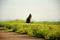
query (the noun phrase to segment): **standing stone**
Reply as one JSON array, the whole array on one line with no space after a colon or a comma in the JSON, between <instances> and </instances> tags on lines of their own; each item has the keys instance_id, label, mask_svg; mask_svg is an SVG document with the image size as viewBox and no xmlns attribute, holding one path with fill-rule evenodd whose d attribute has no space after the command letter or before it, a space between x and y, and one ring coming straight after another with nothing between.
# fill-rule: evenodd
<instances>
[{"instance_id":1,"label":"standing stone","mask_svg":"<svg viewBox=\"0 0 60 40\"><path fill-rule=\"evenodd\" d=\"M26 23L30 23L31 21L32 15L30 13L26 20Z\"/></svg>"}]
</instances>

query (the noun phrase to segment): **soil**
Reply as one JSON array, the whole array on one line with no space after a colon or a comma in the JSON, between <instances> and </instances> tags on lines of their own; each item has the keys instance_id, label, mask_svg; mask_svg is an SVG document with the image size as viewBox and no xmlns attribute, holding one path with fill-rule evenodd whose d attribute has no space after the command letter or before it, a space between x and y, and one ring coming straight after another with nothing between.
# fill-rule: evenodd
<instances>
[{"instance_id":1,"label":"soil","mask_svg":"<svg viewBox=\"0 0 60 40\"><path fill-rule=\"evenodd\" d=\"M42 38L38 38L29 36L24 34L20 34L13 32L9 32L5 30L0 30L0 40L45 40Z\"/></svg>"}]
</instances>

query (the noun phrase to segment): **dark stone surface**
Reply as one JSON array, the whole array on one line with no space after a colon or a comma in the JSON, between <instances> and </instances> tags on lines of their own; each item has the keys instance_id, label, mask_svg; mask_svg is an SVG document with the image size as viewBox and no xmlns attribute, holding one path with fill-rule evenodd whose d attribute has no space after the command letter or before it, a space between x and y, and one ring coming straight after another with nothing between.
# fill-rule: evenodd
<instances>
[{"instance_id":1,"label":"dark stone surface","mask_svg":"<svg viewBox=\"0 0 60 40\"><path fill-rule=\"evenodd\" d=\"M32 16L30 13L26 20L26 23L30 23Z\"/></svg>"}]
</instances>

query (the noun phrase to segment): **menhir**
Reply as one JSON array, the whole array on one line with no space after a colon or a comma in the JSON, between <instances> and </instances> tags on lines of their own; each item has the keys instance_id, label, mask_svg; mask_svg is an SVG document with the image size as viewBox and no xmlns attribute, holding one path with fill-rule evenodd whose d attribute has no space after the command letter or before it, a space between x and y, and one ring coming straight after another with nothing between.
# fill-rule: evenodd
<instances>
[{"instance_id":1,"label":"menhir","mask_svg":"<svg viewBox=\"0 0 60 40\"><path fill-rule=\"evenodd\" d=\"M26 20L26 23L30 23L31 21L32 15L30 13Z\"/></svg>"}]
</instances>

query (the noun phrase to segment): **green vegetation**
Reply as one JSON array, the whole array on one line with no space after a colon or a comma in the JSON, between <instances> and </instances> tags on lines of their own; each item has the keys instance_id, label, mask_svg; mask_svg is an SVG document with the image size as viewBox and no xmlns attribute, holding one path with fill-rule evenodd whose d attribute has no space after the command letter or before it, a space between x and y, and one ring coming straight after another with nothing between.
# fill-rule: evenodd
<instances>
[{"instance_id":1,"label":"green vegetation","mask_svg":"<svg viewBox=\"0 0 60 40\"><path fill-rule=\"evenodd\" d=\"M44 22L32 22L28 24L24 22L26 21L20 20L14 20L12 21L8 21L0 22L0 29L3 29L9 31L20 33L24 34L28 34L29 36L33 36L41 38L44 38L46 40L60 40L60 22L46 22L48 21Z\"/></svg>"}]
</instances>

